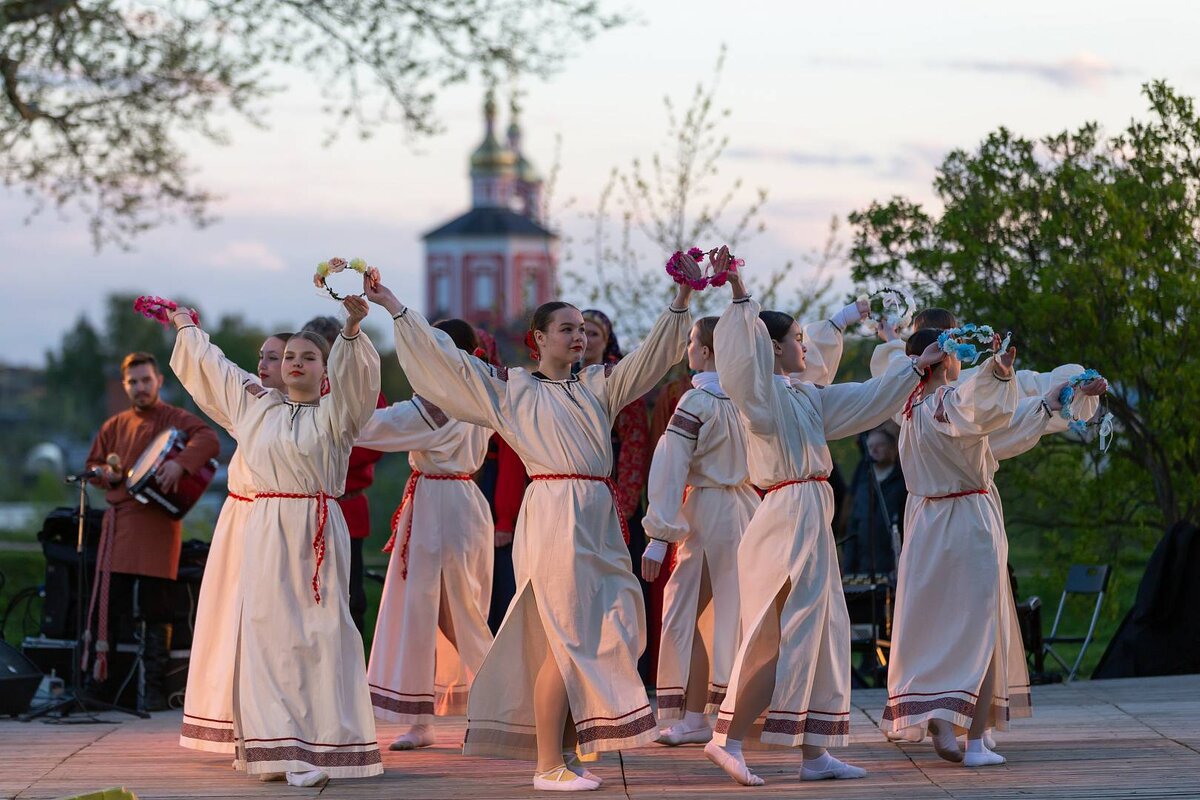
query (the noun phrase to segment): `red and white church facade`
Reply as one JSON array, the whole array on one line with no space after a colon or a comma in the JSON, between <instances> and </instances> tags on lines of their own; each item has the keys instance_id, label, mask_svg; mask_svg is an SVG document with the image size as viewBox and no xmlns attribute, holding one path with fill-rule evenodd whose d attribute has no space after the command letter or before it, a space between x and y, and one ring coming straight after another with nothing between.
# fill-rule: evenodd
<instances>
[{"instance_id":1,"label":"red and white church facade","mask_svg":"<svg viewBox=\"0 0 1200 800\"><path fill-rule=\"evenodd\" d=\"M542 180L522 152L521 133L514 108L505 143L495 136L496 105L490 92L485 103L485 138L470 158L472 209L424 235L428 316L432 319L458 317L479 324L497 327L527 315L531 310L555 296L558 237L542 225Z\"/></svg>"}]
</instances>

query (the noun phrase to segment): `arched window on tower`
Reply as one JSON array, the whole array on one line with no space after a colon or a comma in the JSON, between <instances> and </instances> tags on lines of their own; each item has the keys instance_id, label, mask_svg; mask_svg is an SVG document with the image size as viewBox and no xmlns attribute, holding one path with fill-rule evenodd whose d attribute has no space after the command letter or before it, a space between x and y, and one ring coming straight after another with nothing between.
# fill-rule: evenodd
<instances>
[{"instance_id":1,"label":"arched window on tower","mask_svg":"<svg viewBox=\"0 0 1200 800\"><path fill-rule=\"evenodd\" d=\"M496 281L495 274L490 271L482 271L475 274L474 297L475 309L480 311L491 310L496 304Z\"/></svg>"},{"instance_id":2,"label":"arched window on tower","mask_svg":"<svg viewBox=\"0 0 1200 800\"><path fill-rule=\"evenodd\" d=\"M451 310L451 284L450 277L447 273L443 272L437 275L434 280L434 298L435 314L448 314Z\"/></svg>"},{"instance_id":3,"label":"arched window on tower","mask_svg":"<svg viewBox=\"0 0 1200 800\"><path fill-rule=\"evenodd\" d=\"M539 304L539 295L538 278L536 273L532 271L528 271L523 275L522 288L522 300L525 311L530 311L536 308Z\"/></svg>"}]
</instances>

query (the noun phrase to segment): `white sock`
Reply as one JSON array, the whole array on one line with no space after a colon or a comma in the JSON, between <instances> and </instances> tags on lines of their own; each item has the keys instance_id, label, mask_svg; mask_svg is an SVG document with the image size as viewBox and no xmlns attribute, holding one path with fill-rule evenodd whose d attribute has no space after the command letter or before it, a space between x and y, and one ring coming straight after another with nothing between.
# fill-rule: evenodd
<instances>
[{"instance_id":1,"label":"white sock","mask_svg":"<svg viewBox=\"0 0 1200 800\"><path fill-rule=\"evenodd\" d=\"M814 759L804 759L802 763L801 780L850 779L858 779L866 776L866 770L841 761L826 751Z\"/></svg>"},{"instance_id":2,"label":"white sock","mask_svg":"<svg viewBox=\"0 0 1200 800\"><path fill-rule=\"evenodd\" d=\"M818 757L814 759L804 759L804 766L814 769L822 770L831 768L836 760L827 750Z\"/></svg>"},{"instance_id":3,"label":"white sock","mask_svg":"<svg viewBox=\"0 0 1200 800\"><path fill-rule=\"evenodd\" d=\"M968 767L994 766L1003 764L1007 761L1003 756L988 749L986 745L982 739L968 739L966 753L963 758L963 764Z\"/></svg>"},{"instance_id":4,"label":"white sock","mask_svg":"<svg viewBox=\"0 0 1200 800\"><path fill-rule=\"evenodd\" d=\"M743 744L742 740L730 739L727 738L724 748L729 754L742 758L743 756Z\"/></svg>"},{"instance_id":5,"label":"white sock","mask_svg":"<svg viewBox=\"0 0 1200 800\"><path fill-rule=\"evenodd\" d=\"M708 718L701 712L686 711L683 720L683 726L685 730L693 731L708 727Z\"/></svg>"},{"instance_id":6,"label":"white sock","mask_svg":"<svg viewBox=\"0 0 1200 800\"><path fill-rule=\"evenodd\" d=\"M971 753L980 753L989 750L983 739L973 739L967 738L967 748L966 752Z\"/></svg>"}]
</instances>

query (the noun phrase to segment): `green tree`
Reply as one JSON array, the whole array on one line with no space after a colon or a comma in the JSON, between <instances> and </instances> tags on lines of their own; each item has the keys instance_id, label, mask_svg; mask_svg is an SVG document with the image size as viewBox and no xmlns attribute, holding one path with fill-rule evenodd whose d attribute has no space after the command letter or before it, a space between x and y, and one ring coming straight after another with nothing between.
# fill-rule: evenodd
<instances>
[{"instance_id":1,"label":"green tree","mask_svg":"<svg viewBox=\"0 0 1200 800\"><path fill-rule=\"evenodd\" d=\"M962 317L1016 330L1023 363L1043 370L1068 359L1099 369L1111 382L1109 401L1121 434L1104 459L1093 448L1064 457L1057 453L1061 440L1011 472L1031 471L1043 481L1040 498L1045 518L1070 531L1095 521L1116 531L1200 518L1200 360L1188 326L1200 305L1200 123L1193 102L1159 81L1144 86L1150 114L1109 138L1093 123L1033 141L1003 128L989 135L975 151L955 150L946 157L933 185L943 211L936 215L899 196L851 215L855 235L851 255L856 280L910 280L928 301L957 309Z\"/></svg>"},{"instance_id":2,"label":"green tree","mask_svg":"<svg viewBox=\"0 0 1200 800\"><path fill-rule=\"evenodd\" d=\"M151 4L127 0L0 0L0 175L6 185L22 186L40 207L76 204L86 213L95 245L128 243L138 233L181 216L199 225L208 221L212 195L197 183L180 135L195 133L222 144L228 138L218 125L219 114L229 111L260 125L269 99L280 90L271 77L282 66L308 70L322 87L331 126L347 124L365 137L383 124L398 123L409 135L427 135L439 129L433 110L437 91L479 73L489 76L501 71L544 76L556 70L579 43L624 22L622 16L604 11L595 0L167 0Z\"/></svg>"}]
</instances>

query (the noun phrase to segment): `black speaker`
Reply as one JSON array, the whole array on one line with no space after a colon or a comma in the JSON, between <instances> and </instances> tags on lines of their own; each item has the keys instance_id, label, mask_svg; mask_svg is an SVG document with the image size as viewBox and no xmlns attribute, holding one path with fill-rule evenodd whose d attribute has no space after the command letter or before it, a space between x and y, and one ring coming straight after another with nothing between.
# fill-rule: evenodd
<instances>
[{"instance_id":1,"label":"black speaker","mask_svg":"<svg viewBox=\"0 0 1200 800\"><path fill-rule=\"evenodd\" d=\"M79 567L80 557L76 550L78 535L78 510L70 507L58 507L48 514L38 535L46 561L45 592L41 630L43 636L54 639L75 638L78 612L76 606L76 571ZM84 528L84 542L83 565L86 571L85 585L90 587L102 527L103 509L88 509Z\"/></svg>"},{"instance_id":2,"label":"black speaker","mask_svg":"<svg viewBox=\"0 0 1200 800\"><path fill-rule=\"evenodd\" d=\"M5 642L0 641L0 715L17 715L27 711L42 679L42 673L31 661Z\"/></svg>"}]
</instances>

